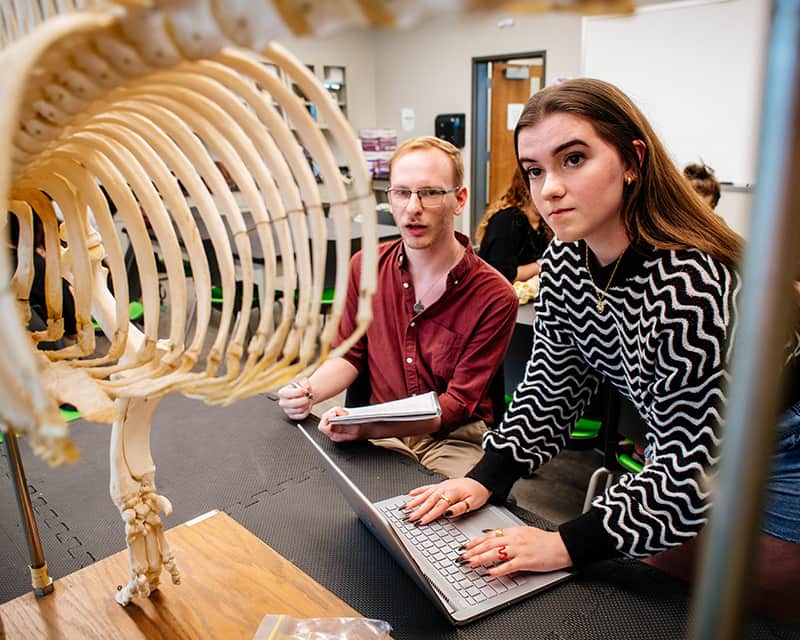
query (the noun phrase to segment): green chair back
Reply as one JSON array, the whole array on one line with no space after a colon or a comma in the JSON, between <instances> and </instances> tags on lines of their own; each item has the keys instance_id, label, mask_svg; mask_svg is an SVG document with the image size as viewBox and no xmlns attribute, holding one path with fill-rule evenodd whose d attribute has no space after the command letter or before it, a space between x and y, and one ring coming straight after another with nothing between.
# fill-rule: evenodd
<instances>
[{"instance_id":1,"label":"green chair back","mask_svg":"<svg viewBox=\"0 0 800 640\"><path fill-rule=\"evenodd\" d=\"M137 301L131 301L129 304L129 321L136 321L143 317L143 306L141 302ZM92 324L95 330L96 331L100 329L100 325L94 317L92 317Z\"/></svg>"},{"instance_id":2,"label":"green chair back","mask_svg":"<svg viewBox=\"0 0 800 640\"><path fill-rule=\"evenodd\" d=\"M77 419L82 418L81 413L74 408L74 407L63 405L60 408L60 412L62 417L66 422L70 422Z\"/></svg>"}]
</instances>

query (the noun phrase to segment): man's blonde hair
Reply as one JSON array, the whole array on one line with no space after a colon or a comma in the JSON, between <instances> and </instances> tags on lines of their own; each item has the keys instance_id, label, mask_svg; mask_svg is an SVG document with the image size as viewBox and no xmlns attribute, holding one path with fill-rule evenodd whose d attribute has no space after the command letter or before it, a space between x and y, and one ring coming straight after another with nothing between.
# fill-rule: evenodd
<instances>
[{"instance_id":1,"label":"man's blonde hair","mask_svg":"<svg viewBox=\"0 0 800 640\"><path fill-rule=\"evenodd\" d=\"M390 161L390 176L392 166L397 159L413 151L428 149L438 149L445 153L449 158L452 164L454 181L453 187L459 187L463 186L464 172L463 160L459 149L449 142L439 138L431 136L422 136L407 140L400 145L394 152Z\"/></svg>"}]
</instances>

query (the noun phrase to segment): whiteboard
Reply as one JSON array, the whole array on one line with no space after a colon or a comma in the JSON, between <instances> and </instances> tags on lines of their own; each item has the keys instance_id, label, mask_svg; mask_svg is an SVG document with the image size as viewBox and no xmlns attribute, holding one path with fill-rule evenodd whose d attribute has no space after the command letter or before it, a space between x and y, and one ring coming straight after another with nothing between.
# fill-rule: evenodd
<instances>
[{"instance_id":1,"label":"whiteboard","mask_svg":"<svg viewBox=\"0 0 800 640\"><path fill-rule=\"evenodd\" d=\"M582 20L582 75L609 81L627 93L645 114L680 169L688 163L703 161L714 169L719 181L749 186L755 182L759 125L770 3L765 0L688 0L641 7L632 16L588 17Z\"/></svg>"}]
</instances>

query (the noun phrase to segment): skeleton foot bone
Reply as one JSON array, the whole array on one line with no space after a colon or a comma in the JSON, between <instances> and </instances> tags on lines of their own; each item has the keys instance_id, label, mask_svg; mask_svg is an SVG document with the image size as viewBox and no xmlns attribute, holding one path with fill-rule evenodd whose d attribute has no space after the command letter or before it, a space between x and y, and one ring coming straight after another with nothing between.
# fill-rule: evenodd
<instances>
[{"instance_id":1,"label":"skeleton foot bone","mask_svg":"<svg viewBox=\"0 0 800 640\"><path fill-rule=\"evenodd\" d=\"M129 583L118 591L115 599L121 604L126 605L135 597L147 597L159 585L162 568L168 571L174 584L180 584L180 575L175 559L164 534L162 521L159 515L162 511L166 517L171 514L172 506L166 498L156 493L153 478L149 477L142 481L137 495L127 498L120 508L125 527L126 541L129 551L131 574Z\"/></svg>"},{"instance_id":2,"label":"skeleton foot bone","mask_svg":"<svg viewBox=\"0 0 800 640\"><path fill-rule=\"evenodd\" d=\"M110 490L113 501L120 511L125 527L125 533L130 565L130 581L115 595L119 604L128 604L132 598L148 596L159 584L163 568L170 573L173 583L179 584L180 576L173 554L166 539L160 514L167 516L172 512L172 506L167 498L157 493L155 483L155 467L150 452L149 442L152 416L160 401L156 399L126 399L117 401L118 417L112 427L111 450L111 477Z\"/></svg>"}]
</instances>

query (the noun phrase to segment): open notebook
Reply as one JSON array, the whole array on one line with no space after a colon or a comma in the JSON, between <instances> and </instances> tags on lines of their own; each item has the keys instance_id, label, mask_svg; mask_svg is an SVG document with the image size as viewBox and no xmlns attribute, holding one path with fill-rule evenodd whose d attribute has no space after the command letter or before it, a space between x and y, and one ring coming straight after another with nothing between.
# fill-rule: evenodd
<instances>
[{"instance_id":1,"label":"open notebook","mask_svg":"<svg viewBox=\"0 0 800 640\"><path fill-rule=\"evenodd\" d=\"M403 495L372 503L309 434L302 425L298 424L299 429L314 447L331 473L336 484L361 521L391 554L396 561L453 625L461 625L486 615L569 578L572 574L566 571L543 573L522 572L498 578L488 576L485 568L471 569L456 562L460 546L470 539L481 535L482 530L512 527L526 524L503 506L487 505L461 518L440 519L428 525L417 526L403 521L401 508L411 497Z\"/></svg>"},{"instance_id":2,"label":"open notebook","mask_svg":"<svg viewBox=\"0 0 800 640\"><path fill-rule=\"evenodd\" d=\"M345 416L335 416L328 421L332 424L356 424L366 422L391 421L408 421L434 418L441 415L441 410L438 400L438 395L432 391L424 394L412 396L394 401L354 408L345 408L349 414Z\"/></svg>"}]
</instances>

